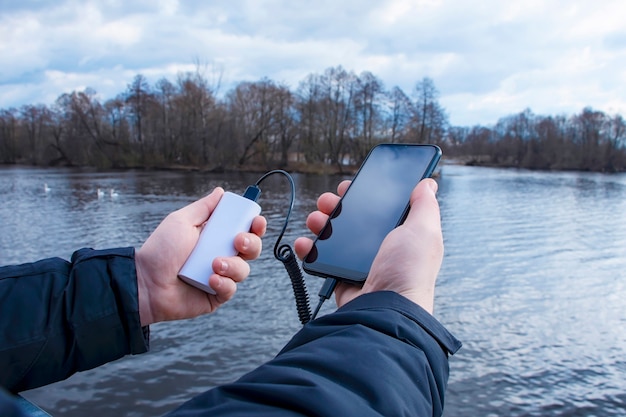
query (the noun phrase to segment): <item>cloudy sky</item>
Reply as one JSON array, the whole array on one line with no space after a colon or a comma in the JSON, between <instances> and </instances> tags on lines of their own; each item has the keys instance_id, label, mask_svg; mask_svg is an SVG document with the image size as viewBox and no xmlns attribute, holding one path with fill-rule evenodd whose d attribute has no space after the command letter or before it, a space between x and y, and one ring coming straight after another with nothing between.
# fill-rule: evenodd
<instances>
[{"instance_id":1,"label":"cloudy sky","mask_svg":"<svg viewBox=\"0 0 626 417\"><path fill-rule=\"evenodd\" d=\"M223 91L242 81L255 81L265 77L289 85L292 90L308 75L339 65L357 74L368 70L383 81L387 90L399 85L409 95L418 80L431 77L440 93L440 104L445 108L453 125L493 124L500 118L529 108L538 115L575 114L587 106L610 113L626 115L626 0L531 0L517 1L487 0L315 0L309 1L283 0L0 0L0 109L38 103L51 104L60 94L91 87L105 100L123 92L136 74L144 74L151 84L164 77L174 82L178 73L195 70L198 62L210 80L220 78Z\"/></svg>"}]
</instances>

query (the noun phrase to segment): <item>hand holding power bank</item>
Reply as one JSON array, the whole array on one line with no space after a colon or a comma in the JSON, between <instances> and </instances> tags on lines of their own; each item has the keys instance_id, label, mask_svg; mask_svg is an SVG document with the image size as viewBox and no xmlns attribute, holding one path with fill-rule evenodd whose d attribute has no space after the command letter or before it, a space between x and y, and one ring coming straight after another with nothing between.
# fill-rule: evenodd
<instances>
[{"instance_id":1,"label":"hand holding power bank","mask_svg":"<svg viewBox=\"0 0 626 417\"><path fill-rule=\"evenodd\" d=\"M185 282L210 294L216 294L209 284L209 277L214 274L212 263L215 258L222 256L227 257L236 255L237 251L234 246L234 239L239 232L249 232L253 219L262 212L259 204L248 198L226 191L206 223L194 248L189 257L177 275Z\"/></svg>"}]
</instances>

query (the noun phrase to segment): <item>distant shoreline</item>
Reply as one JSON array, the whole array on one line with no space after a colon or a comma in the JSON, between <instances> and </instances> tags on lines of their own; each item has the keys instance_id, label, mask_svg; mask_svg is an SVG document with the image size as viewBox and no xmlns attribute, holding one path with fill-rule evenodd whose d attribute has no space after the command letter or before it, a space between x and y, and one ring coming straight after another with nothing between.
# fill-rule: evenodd
<instances>
[{"instance_id":1,"label":"distant shoreline","mask_svg":"<svg viewBox=\"0 0 626 417\"><path fill-rule=\"evenodd\" d=\"M211 168L176 164L169 165L151 166L112 167L102 168L91 166L37 165L22 163L0 163L1 167L22 167L46 169L63 168L97 172L134 171L167 171L213 173L219 174L224 173L261 173L276 169L282 169L290 173L306 174L313 175L350 176L355 175L359 167L355 165L343 165L340 170L337 166L326 164L307 164L303 163L291 164L287 167L265 167L258 165L248 165L244 168L238 167L215 167ZM609 172L596 170L574 169L549 169L522 167L506 164L491 163L471 157L443 157L432 177L438 177L442 168L447 165L471 166L489 168L513 169L540 172L592 172L606 174L618 174L626 171Z\"/></svg>"}]
</instances>

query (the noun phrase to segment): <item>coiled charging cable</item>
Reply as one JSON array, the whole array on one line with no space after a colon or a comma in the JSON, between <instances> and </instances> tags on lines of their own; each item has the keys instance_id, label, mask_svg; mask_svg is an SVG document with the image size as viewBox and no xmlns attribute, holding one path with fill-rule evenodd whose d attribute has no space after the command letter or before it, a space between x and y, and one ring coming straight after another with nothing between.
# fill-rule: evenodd
<instances>
[{"instance_id":1,"label":"coiled charging cable","mask_svg":"<svg viewBox=\"0 0 626 417\"><path fill-rule=\"evenodd\" d=\"M330 298L338 282L333 278L326 278L319 292L319 301L312 315L305 281L296 256L290 245L280 243L286 230L295 201L295 184L290 174L283 170L272 170L260 177L255 184L248 187L243 196L256 201L261 191L259 187L260 183L268 177L272 175L279 174L287 178L291 187L291 196L289 208L285 217L285 221L274 247L274 257L283 263L291 281L293 291L298 315L300 321L303 325L314 319L317 315L323 303Z\"/></svg>"},{"instance_id":2,"label":"coiled charging cable","mask_svg":"<svg viewBox=\"0 0 626 417\"><path fill-rule=\"evenodd\" d=\"M295 202L295 184L293 179L289 173L283 170L273 170L266 173L257 180L253 187L258 189L260 184L267 178L272 175L282 175L289 181L291 189L291 195L290 202L283 226L275 243L273 252L275 258L283 263L291 281L293 291L298 315L300 321L303 325L307 323L312 319L309 302L308 294L305 281L296 256L292 247L288 244L281 244L281 241L287 228L290 216L292 212Z\"/></svg>"}]
</instances>

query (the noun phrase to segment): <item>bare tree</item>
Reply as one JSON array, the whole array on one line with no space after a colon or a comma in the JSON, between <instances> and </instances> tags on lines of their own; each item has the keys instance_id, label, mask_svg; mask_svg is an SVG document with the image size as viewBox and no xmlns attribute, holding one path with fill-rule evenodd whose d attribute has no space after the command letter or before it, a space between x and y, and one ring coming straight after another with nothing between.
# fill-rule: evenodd
<instances>
[{"instance_id":1,"label":"bare tree","mask_svg":"<svg viewBox=\"0 0 626 417\"><path fill-rule=\"evenodd\" d=\"M180 136L176 130L174 118L176 90L175 86L168 79L162 78L156 84L154 96L159 114L155 115L155 144L159 152L167 162L178 161L181 157L180 140Z\"/></svg>"},{"instance_id":2,"label":"bare tree","mask_svg":"<svg viewBox=\"0 0 626 417\"><path fill-rule=\"evenodd\" d=\"M257 82L245 82L241 83L229 93L227 99L233 123L233 128L236 133L236 139L241 149L239 161L239 165L252 161L266 164L270 153L272 137L276 130L279 101L275 99L280 90L270 79L265 78Z\"/></svg>"},{"instance_id":3,"label":"bare tree","mask_svg":"<svg viewBox=\"0 0 626 417\"><path fill-rule=\"evenodd\" d=\"M46 106L42 105L26 105L21 107L20 112L23 129L23 133L26 135L25 142L28 146L27 153L32 164L37 164L41 162L41 151L45 142L45 137L47 133L49 122L49 112Z\"/></svg>"},{"instance_id":4,"label":"bare tree","mask_svg":"<svg viewBox=\"0 0 626 417\"><path fill-rule=\"evenodd\" d=\"M415 140L420 143L440 143L444 138L448 123L447 115L438 102L439 93L434 84L432 79L426 77L417 83L414 91L416 99L415 103L413 120Z\"/></svg>"},{"instance_id":5,"label":"bare tree","mask_svg":"<svg viewBox=\"0 0 626 417\"><path fill-rule=\"evenodd\" d=\"M20 151L18 144L18 129L19 117L15 108L10 108L12 109L0 110L0 161L4 163L15 163L20 159L22 154Z\"/></svg>"},{"instance_id":6,"label":"bare tree","mask_svg":"<svg viewBox=\"0 0 626 417\"><path fill-rule=\"evenodd\" d=\"M387 95L387 105L388 111L387 124L388 138L391 143L408 141L408 131L412 113L413 111L413 106L410 99L400 88L396 86Z\"/></svg>"},{"instance_id":7,"label":"bare tree","mask_svg":"<svg viewBox=\"0 0 626 417\"><path fill-rule=\"evenodd\" d=\"M369 72L365 72L355 79L357 88L355 92L354 103L355 110L354 115L355 120L354 127L354 132L351 136L351 155L354 164L360 164L365 158L368 152L374 145L382 140L385 134L383 124L383 117L381 107L381 102L385 95L384 88L382 81Z\"/></svg>"},{"instance_id":8,"label":"bare tree","mask_svg":"<svg viewBox=\"0 0 626 417\"><path fill-rule=\"evenodd\" d=\"M298 108L301 116L303 145L306 159L311 162L326 162L337 167L341 172L344 158L349 152L349 146L356 122L355 113L355 95L358 88L357 83L357 78L354 73L345 71L342 67L328 68L323 75L310 75L305 81L300 84L298 91Z\"/></svg>"},{"instance_id":9,"label":"bare tree","mask_svg":"<svg viewBox=\"0 0 626 417\"><path fill-rule=\"evenodd\" d=\"M310 74L305 80L300 83L297 92L296 108L299 120L300 140L298 151L303 153L305 160L310 163L324 163L326 151L325 146L322 141L323 134L322 129L323 124L321 120L322 93L320 80L321 76L313 74Z\"/></svg>"},{"instance_id":10,"label":"bare tree","mask_svg":"<svg viewBox=\"0 0 626 417\"><path fill-rule=\"evenodd\" d=\"M133 137L139 145L140 153L140 161L143 166L146 162L146 145L144 135L144 120L148 112L149 103L152 99L152 95L150 91L150 87L146 79L143 75L139 74L134 78L132 83L128 85L126 92L126 104L128 105L129 115L132 121L133 133Z\"/></svg>"},{"instance_id":11,"label":"bare tree","mask_svg":"<svg viewBox=\"0 0 626 417\"><path fill-rule=\"evenodd\" d=\"M280 157L279 166L283 168L287 167L289 158L289 151L296 140L298 136L298 130L296 126L295 100L294 96L286 86L278 86L274 93L274 98L277 104L275 117L276 121L275 127L277 140L276 143Z\"/></svg>"},{"instance_id":12,"label":"bare tree","mask_svg":"<svg viewBox=\"0 0 626 417\"><path fill-rule=\"evenodd\" d=\"M576 169L602 171L626 171L626 123L621 115L611 116L587 107L578 115L537 116L529 109L500 119L494 126L449 127L446 111L438 103L439 94L431 78L424 78L415 84L411 99L398 86L386 92L381 81L371 73L365 71L359 76L340 67L327 68L322 74L309 74L299 85L295 93L287 87L266 78L256 82L242 82L221 98L217 95L221 80L221 73L209 82L205 75L207 68L197 63L195 72L179 74L175 84L161 78L153 88L142 75L137 75L124 92L102 104L92 89L62 94L51 107L27 105L18 109L0 109L0 163L18 163L111 166L152 166L182 164L218 170L239 165L288 166L290 152L296 151L308 163L332 165L342 172L346 163L358 163L372 146L379 142L426 142L439 144L447 155L453 155L477 164L490 164L538 169Z\"/></svg>"},{"instance_id":13,"label":"bare tree","mask_svg":"<svg viewBox=\"0 0 626 417\"><path fill-rule=\"evenodd\" d=\"M574 143L578 145L578 164L582 170L592 170L597 169L598 165L601 165L602 152L601 147L602 138L606 127L606 114L587 107L583 110L581 114L574 117L571 122L575 125L575 130Z\"/></svg>"},{"instance_id":14,"label":"bare tree","mask_svg":"<svg viewBox=\"0 0 626 417\"><path fill-rule=\"evenodd\" d=\"M616 116L607 119L606 135L604 161L604 166L603 171L613 172L618 171L620 166L622 167L626 166L626 155L619 151L624 149L624 142L626 142L626 123L624 119L621 115L614 115Z\"/></svg>"},{"instance_id":15,"label":"bare tree","mask_svg":"<svg viewBox=\"0 0 626 417\"><path fill-rule=\"evenodd\" d=\"M183 160L188 163L204 165L215 165L213 158L215 150L220 144L211 137L211 115L216 106L215 98L206 79L200 71L183 74L179 74L178 81L179 94L174 103L176 117L179 122L178 135L183 143Z\"/></svg>"}]
</instances>

